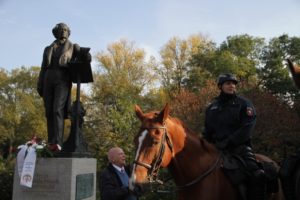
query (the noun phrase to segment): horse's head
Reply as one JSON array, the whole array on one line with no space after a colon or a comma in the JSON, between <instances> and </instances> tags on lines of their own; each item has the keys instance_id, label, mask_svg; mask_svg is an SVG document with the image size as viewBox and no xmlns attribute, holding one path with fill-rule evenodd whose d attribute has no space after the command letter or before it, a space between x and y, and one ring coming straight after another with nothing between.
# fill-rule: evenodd
<instances>
[{"instance_id":1,"label":"horse's head","mask_svg":"<svg viewBox=\"0 0 300 200\"><path fill-rule=\"evenodd\" d=\"M140 107L136 105L135 110L137 116L141 122L141 126L139 131L135 138L136 154L132 174L130 180L130 188L132 189L137 188L134 186L141 186L146 184L155 180L158 171L160 167L166 167L170 163L172 156L172 144L167 131L167 120L169 113L169 108L168 103L161 112L151 112L144 114Z\"/></svg>"}]
</instances>

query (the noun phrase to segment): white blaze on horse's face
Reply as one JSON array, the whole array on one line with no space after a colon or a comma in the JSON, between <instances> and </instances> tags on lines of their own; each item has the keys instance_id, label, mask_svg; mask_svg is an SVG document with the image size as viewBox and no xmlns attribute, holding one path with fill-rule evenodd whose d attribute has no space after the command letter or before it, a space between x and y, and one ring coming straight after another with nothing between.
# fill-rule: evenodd
<instances>
[{"instance_id":1,"label":"white blaze on horse's face","mask_svg":"<svg viewBox=\"0 0 300 200\"><path fill-rule=\"evenodd\" d=\"M148 133L147 129L146 131L145 129L141 134L138 139L138 146L135 159L136 160L138 159L142 145L145 138ZM129 181L129 188L133 190L134 188L134 184L136 181L136 166L138 165L134 164L133 167L132 174Z\"/></svg>"}]
</instances>

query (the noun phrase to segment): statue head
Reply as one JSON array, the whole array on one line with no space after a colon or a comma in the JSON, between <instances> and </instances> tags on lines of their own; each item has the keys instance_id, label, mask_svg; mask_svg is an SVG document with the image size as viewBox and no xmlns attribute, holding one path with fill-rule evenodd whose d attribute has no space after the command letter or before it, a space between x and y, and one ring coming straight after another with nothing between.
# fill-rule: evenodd
<instances>
[{"instance_id":1,"label":"statue head","mask_svg":"<svg viewBox=\"0 0 300 200\"><path fill-rule=\"evenodd\" d=\"M64 23L58 23L60 24L56 24L56 25L52 30L52 32L55 38L58 39L63 39L63 38L67 39L70 35L71 31L69 27Z\"/></svg>"}]
</instances>

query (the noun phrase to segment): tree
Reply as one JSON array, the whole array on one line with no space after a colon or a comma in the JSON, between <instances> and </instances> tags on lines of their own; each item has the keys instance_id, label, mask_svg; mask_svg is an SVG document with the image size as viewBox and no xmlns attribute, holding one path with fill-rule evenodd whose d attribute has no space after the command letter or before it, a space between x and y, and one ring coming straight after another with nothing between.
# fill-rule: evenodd
<instances>
[{"instance_id":1,"label":"tree","mask_svg":"<svg viewBox=\"0 0 300 200\"><path fill-rule=\"evenodd\" d=\"M216 67L215 73L218 74L225 72L230 72L235 74L242 80L247 81L251 77L256 75L256 68L260 66L260 56L263 48L265 44L264 39L259 37L253 37L245 34L243 35L228 36L226 41L221 44L217 54L216 63L215 69Z\"/></svg>"},{"instance_id":2,"label":"tree","mask_svg":"<svg viewBox=\"0 0 300 200\"><path fill-rule=\"evenodd\" d=\"M243 95L247 96L252 101L256 109L257 117L257 123L254 132L253 139L253 143L254 147L258 153L262 153L269 156L273 159L279 162L283 160L288 155L296 151L299 147L300 137L299 138L300 124L300 119L295 109L292 109L288 106L282 101L275 96L270 93L256 88L248 91Z\"/></svg>"},{"instance_id":3,"label":"tree","mask_svg":"<svg viewBox=\"0 0 300 200\"><path fill-rule=\"evenodd\" d=\"M259 57L261 53L264 42L263 38L256 37L252 37L246 34L244 35L229 36L217 49L212 42L205 48L199 48L197 53L193 55L190 62L191 68L189 75L190 83L189 88L192 88L193 91L197 91L193 88L200 88L205 85L203 80L214 78L216 79L219 74L227 72L237 75L240 80L243 80L243 84L248 84L249 80L253 81L256 74L256 68L260 63Z\"/></svg>"},{"instance_id":4,"label":"tree","mask_svg":"<svg viewBox=\"0 0 300 200\"><path fill-rule=\"evenodd\" d=\"M189 80L190 72L191 70L195 70L190 67L190 61L193 55L200 52L205 50L210 49L212 44L210 40L206 39L203 35L191 35L187 40L176 37L171 38L162 48L160 52L161 57L162 61L162 64L157 70L161 77L162 86L164 87L170 97L173 97L173 95L179 94L182 88L189 86L191 81L195 81L193 78Z\"/></svg>"},{"instance_id":5,"label":"tree","mask_svg":"<svg viewBox=\"0 0 300 200\"><path fill-rule=\"evenodd\" d=\"M99 67L94 76L95 81L91 88L90 109L95 109L88 111L91 113L89 118L94 119L89 122L89 127L93 127L93 130L97 130L97 140L98 148L106 151L110 147L116 145L122 146L125 152L132 152L133 147L133 143L127 141L132 141L137 128L137 120L135 117L134 108L134 104L142 102L141 94L145 91L155 78L152 73L153 61L146 62L144 50L136 47L134 43L127 40L122 39L119 41L108 45L107 51L103 51L97 54L96 58L99 63ZM105 155L103 151L101 155Z\"/></svg>"},{"instance_id":6,"label":"tree","mask_svg":"<svg viewBox=\"0 0 300 200\"><path fill-rule=\"evenodd\" d=\"M205 86L200 89L199 92L195 93L188 90L182 90L181 93L176 96L171 102L171 108L172 114L182 120L186 124L188 128L200 134L204 125L204 118L205 110L214 97L219 94L219 90L216 85L215 81L211 79L207 79L205 85Z\"/></svg>"},{"instance_id":7,"label":"tree","mask_svg":"<svg viewBox=\"0 0 300 200\"><path fill-rule=\"evenodd\" d=\"M296 59L299 59L300 51L299 47L298 47L300 39L298 38L290 38L285 34L278 37L272 38L269 42L268 46L264 49L262 56L263 67L259 71L259 76L261 80L261 86L270 92L283 100L288 103L292 103L299 95L299 91L295 88L291 78L283 60L289 57Z\"/></svg>"},{"instance_id":8,"label":"tree","mask_svg":"<svg viewBox=\"0 0 300 200\"><path fill-rule=\"evenodd\" d=\"M233 55L244 58L248 58L250 60L254 61L256 65L259 65L260 61L260 56L264 46L265 46L265 41L263 38L250 36L248 34L244 34L242 35L228 36L226 41L223 42L220 46L220 50L224 51L228 51L232 53Z\"/></svg>"},{"instance_id":9,"label":"tree","mask_svg":"<svg viewBox=\"0 0 300 200\"><path fill-rule=\"evenodd\" d=\"M23 144L34 135L37 135L38 137L45 138L47 134L45 127L43 103L36 91L36 86L39 69L35 67L28 68L22 67L21 68L12 70L10 73L2 69L0 73L0 122L1 136L0 143L2 147L9 140L10 146Z\"/></svg>"}]
</instances>

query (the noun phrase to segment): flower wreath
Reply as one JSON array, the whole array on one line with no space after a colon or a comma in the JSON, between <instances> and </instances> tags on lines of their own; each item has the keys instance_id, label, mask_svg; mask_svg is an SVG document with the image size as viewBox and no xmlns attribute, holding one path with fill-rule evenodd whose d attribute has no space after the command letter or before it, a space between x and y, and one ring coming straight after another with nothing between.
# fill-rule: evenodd
<instances>
[{"instance_id":1,"label":"flower wreath","mask_svg":"<svg viewBox=\"0 0 300 200\"><path fill-rule=\"evenodd\" d=\"M26 142L25 144L18 146L18 150L19 150L23 148L27 148L31 147L35 149L38 158L39 157L53 157L55 152L57 152L61 151L61 146L57 144L47 144L46 141L39 138L38 138L34 135L31 139L31 140ZM26 157L26 154L25 155Z\"/></svg>"}]
</instances>

